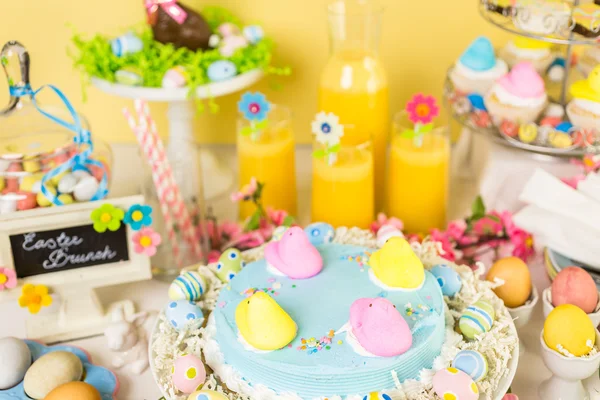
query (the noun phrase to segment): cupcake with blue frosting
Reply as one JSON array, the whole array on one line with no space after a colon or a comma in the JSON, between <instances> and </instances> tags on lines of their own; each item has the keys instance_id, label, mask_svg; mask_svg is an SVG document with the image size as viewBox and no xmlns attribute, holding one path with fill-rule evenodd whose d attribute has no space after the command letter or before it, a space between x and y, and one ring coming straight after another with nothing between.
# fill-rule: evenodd
<instances>
[{"instance_id":1,"label":"cupcake with blue frosting","mask_svg":"<svg viewBox=\"0 0 600 400\"><path fill-rule=\"evenodd\" d=\"M492 87L496 80L505 75L508 71L508 66L503 60L496 57L493 45L488 38L481 36L472 42L456 63L450 75L451 80L458 91L469 94L475 93L483 96Z\"/></svg>"}]
</instances>

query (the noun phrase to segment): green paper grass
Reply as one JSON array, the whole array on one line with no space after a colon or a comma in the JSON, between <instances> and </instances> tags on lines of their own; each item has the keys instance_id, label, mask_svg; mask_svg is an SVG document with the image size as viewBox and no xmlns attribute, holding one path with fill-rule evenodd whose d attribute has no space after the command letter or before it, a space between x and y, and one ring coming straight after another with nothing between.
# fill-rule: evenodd
<instances>
[{"instance_id":1,"label":"green paper grass","mask_svg":"<svg viewBox=\"0 0 600 400\"><path fill-rule=\"evenodd\" d=\"M125 68L133 68L143 77L144 87L151 87L160 88L164 74L170 69L177 66L183 66L187 73L189 94L192 99L198 86L210 83L206 72L210 64L219 60L229 60L235 64L239 75L254 69L262 69L268 74L283 76L290 75L291 71L289 67L276 67L272 65L272 57L274 45L271 39L266 37L258 43L236 51L231 57L224 57L220 54L218 49L192 51L186 48L177 49L171 44L163 44L154 40L151 27L145 26L139 29L132 29L142 40L144 47L142 51L122 57L115 56L112 52L110 41L115 37L98 34L87 40L81 34L74 34L72 41L75 47L75 52L69 52L74 62L74 67L82 71L84 86L88 84L91 77L102 79L111 82L116 82L115 73L119 70ZM205 7L202 14L214 32L219 25L226 22L233 23L241 29L243 26L238 18L228 11L220 7ZM211 111L217 111L218 107L211 100L210 105ZM198 105L201 112L203 107L199 101Z\"/></svg>"}]
</instances>

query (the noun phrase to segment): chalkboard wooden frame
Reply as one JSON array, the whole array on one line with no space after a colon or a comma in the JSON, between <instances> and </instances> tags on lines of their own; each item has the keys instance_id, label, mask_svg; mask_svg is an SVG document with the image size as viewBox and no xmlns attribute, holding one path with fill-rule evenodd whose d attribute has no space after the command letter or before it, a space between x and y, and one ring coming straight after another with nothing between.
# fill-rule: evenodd
<instances>
[{"instance_id":1,"label":"chalkboard wooden frame","mask_svg":"<svg viewBox=\"0 0 600 400\"><path fill-rule=\"evenodd\" d=\"M16 299L20 295L22 285L28 283L43 284L49 287L55 292L89 289L151 279L151 272L150 257L136 253L133 248L132 237L135 232L128 227L125 227L128 261L107 262L102 264L52 272L30 276L18 280L18 285L16 289L0 291L0 301ZM126 211L133 204L144 204L144 196L131 196L93 202L16 212L6 215L0 215L0 267L15 269L15 263L10 238L11 236L33 232L38 232L91 225L90 213L95 209L105 203L109 203Z\"/></svg>"}]
</instances>

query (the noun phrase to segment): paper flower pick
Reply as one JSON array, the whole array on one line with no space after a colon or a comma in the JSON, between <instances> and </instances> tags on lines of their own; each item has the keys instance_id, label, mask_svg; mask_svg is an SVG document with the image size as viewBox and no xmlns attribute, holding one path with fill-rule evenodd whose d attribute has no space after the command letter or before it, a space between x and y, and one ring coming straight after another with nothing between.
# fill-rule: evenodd
<instances>
[{"instance_id":1,"label":"paper flower pick","mask_svg":"<svg viewBox=\"0 0 600 400\"><path fill-rule=\"evenodd\" d=\"M266 96L259 92L251 93L250 91L243 94L238 106L239 111L243 114L244 118L250 122L250 125L243 128L242 127L241 134L245 136L250 135L253 140L257 140L263 130L267 127L269 122L267 116L271 108L271 104L266 100Z\"/></svg>"},{"instance_id":2,"label":"paper flower pick","mask_svg":"<svg viewBox=\"0 0 600 400\"><path fill-rule=\"evenodd\" d=\"M322 158L327 157L329 165L333 165L337 160L337 154L340 149L340 140L344 133L344 126L339 123L339 117L332 113L319 112L312 124L312 131L315 135L316 141L326 146L324 149L319 149L314 151L313 156L316 158Z\"/></svg>"},{"instance_id":3,"label":"paper flower pick","mask_svg":"<svg viewBox=\"0 0 600 400\"><path fill-rule=\"evenodd\" d=\"M440 109L434 96L426 96L422 94L417 94L407 103L406 110L408 114L408 119L415 125L413 130L408 129L400 133L402 137L415 139L414 140L415 145L419 147L422 146L424 135L433 130L433 119L438 116Z\"/></svg>"}]
</instances>

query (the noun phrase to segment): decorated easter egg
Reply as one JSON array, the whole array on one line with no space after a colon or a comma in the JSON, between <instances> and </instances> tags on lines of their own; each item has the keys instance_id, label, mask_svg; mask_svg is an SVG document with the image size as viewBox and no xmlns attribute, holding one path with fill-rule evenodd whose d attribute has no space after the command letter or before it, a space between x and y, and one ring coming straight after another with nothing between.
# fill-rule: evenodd
<instances>
[{"instance_id":1,"label":"decorated easter egg","mask_svg":"<svg viewBox=\"0 0 600 400\"><path fill-rule=\"evenodd\" d=\"M206 370L204 365L200 359L196 356L191 354L189 355L183 355L176 359L172 368L172 380L175 387L180 391L187 394L193 393L194 391L199 390L206 380Z\"/></svg>"},{"instance_id":2,"label":"decorated easter egg","mask_svg":"<svg viewBox=\"0 0 600 400\"><path fill-rule=\"evenodd\" d=\"M37 207L37 197L36 193L30 192L23 192L19 194L21 198L16 202L18 211L19 210L27 210L32 209Z\"/></svg>"},{"instance_id":3,"label":"decorated easter egg","mask_svg":"<svg viewBox=\"0 0 600 400\"><path fill-rule=\"evenodd\" d=\"M143 78L141 74L137 68L131 67L125 67L120 69L115 72L115 79L117 83L129 86L139 86L143 85Z\"/></svg>"},{"instance_id":4,"label":"decorated easter egg","mask_svg":"<svg viewBox=\"0 0 600 400\"><path fill-rule=\"evenodd\" d=\"M64 351L55 351L46 354L37 359L26 372L24 379L24 389L26 394L33 399L44 399L54 389L63 384L80 380L83 373L83 366L81 361L75 354Z\"/></svg>"},{"instance_id":5,"label":"decorated easter egg","mask_svg":"<svg viewBox=\"0 0 600 400\"><path fill-rule=\"evenodd\" d=\"M452 367L440 370L434 375L432 382L434 391L441 399L448 400L479 400L479 390L476 383L471 378L468 374L456 368Z\"/></svg>"},{"instance_id":6,"label":"decorated easter egg","mask_svg":"<svg viewBox=\"0 0 600 400\"><path fill-rule=\"evenodd\" d=\"M257 25L250 25L252 26L248 26L244 27L243 32L244 37L252 44L256 44L264 38L264 33L263 28Z\"/></svg>"},{"instance_id":7,"label":"decorated easter egg","mask_svg":"<svg viewBox=\"0 0 600 400\"><path fill-rule=\"evenodd\" d=\"M195 303L185 300L176 300L178 301L173 301L168 304L165 309L165 315L167 320L169 320L172 326L179 331L187 329L194 329L200 327L204 321L203 311Z\"/></svg>"},{"instance_id":8,"label":"decorated easter egg","mask_svg":"<svg viewBox=\"0 0 600 400\"><path fill-rule=\"evenodd\" d=\"M492 327L495 316L495 312L493 306L485 300L480 300L466 308L459 320L459 326L462 333L467 339L474 339L475 336L489 331Z\"/></svg>"},{"instance_id":9,"label":"decorated easter egg","mask_svg":"<svg viewBox=\"0 0 600 400\"><path fill-rule=\"evenodd\" d=\"M455 357L451 366L466 373L476 382L481 380L487 376L488 372L488 363L486 357L482 354L473 350L461 350Z\"/></svg>"},{"instance_id":10,"label":"decorated easter egg","mask_svg":"<svg viewBox=\"0 0 600 400\"><path fill-rule=\"evenodd\" d=\"M228 400L230 399L223 394L215 391L209 390L202 390L193 393L189 396L187 400Z\"/></svg>"},{"instance_id":11,"label":"decorated easter egg","mask_svg":"<svg viewBox=\"0 0 600 400\"><path fill-rule=\"evenodd\" d=\"M516 394L510 393L506 393L502 398L502 400L519 400L518 396Z\"/></svg>"},{"instance_id":12,"label":"decorated easter egg","mask_svg":"<svg viewBox=\"0 0 600 400\"><path fill-rule=\"evenodd\" d=\"M210 64L207 70L207 75L210 80L214 82L218 82L227 80L233 78L237 73L237 68L233 62L226 60L220 60L214 62Z\"/></svg>"},{"instance_id":13,"label":"decorated easter egg","mask_svg":"<svg viewBox=\"0 0 600 400\"><path fill-rule=\"evenodd\" d=\"M319 245L333 242L334 234L334 228L330 224L322 222L317 222L307 225L304 230L308 237L311 244L315 245Z\"/></svg>"},{"instance_id":14,"label":"decorated easter egg","mask_svg":"<svg viewBox=\"0 0 600 400\"><path fill-rule=\"evenodd\" d=\"M40 207L48 207L52 205L52 202L46 197L42 191L41 191L36 195L37 202ZM46 189L53 194L56 195L57 193L56 189L52 186L48 185L46 185Z\"/></svg>"},{"instance_id":15,"label":"decorated easter egg","mask_svg":"<svg viewBox=\"0 0 600 400\"><path fill-rule=\"evenodd\" d=\"M588 272L578 267L572 266L563 269L559 272L552 283L551 290L552 304L556 307L563 304L571 304L580 308L587 314L594 312L598 304L598 290L592 277Z\"/></svg>"},{"instance_id":16,"label":"decorated easter egg","mask_svg":"<svg viewBox=\"0 0 600 400\"><path fill-rule=\"evenodd\" d=\"M26 343L19 339L12 337L0 338L0 390L5 390L13 387L22 381L28 368L30 367L32 358L31 353Z\"/></svg>"},{"instance_id":17,"label":"decorated easter egg","mask_svg":"<svg viewBox=\"0 0 600 400\"><path fill-rule=\"evenodd\" d=\"M98 181L92 176L81 179L76 185L73 190L73 195L76 200L80 202L90 201L98 191L99 185Z\"/></svg>"},{"instance_id":18,"label":"decorated easter egg","mask_svg":"<svg viewBox=\"0 0 600 400\"><path fill-rule=\"evenodd\" d=\"M143 43L141 39L132 32L130 32L111 41L111 49L114 55L118 57L122 57L128 54L133 54L139 52L143 49Z\"/></svg>"},{"instance_id":19,"label":"decorated easter egg","mask_svg":"<svg viewBox=\"0 0 600 400\"><path fill-rule=\"evenodd\" d=\"M586 313L577 306L569 304L562 304L552 310L546 319L544 326L543 338L548 347L564 355L570 354L578 357L589 353L595 344L596 334L595 328L592 322Z\"/></svg>"},{"instance_id":20,"label":"decorated easter egg","mask_svg":"<svg viewBox=\"0 0 600 400\"><path fill-rule=\"evenodd\" d=\"M222 37L225 37L232 36L240 34L240 30L239 29L235 24L231 23L224 23L220 25L219 25L217 29L217 30Z\"/></svg>"},{"instance_id":21,"label":"decorated easter egg","mask_svg":"<svg viewBox=\"0 0 600 400\"><path fill-rule=\"evenodd\" d=\"M170 299L175 300L179 300L198 301L203 296L207 289L207 283L205 278L196 271L188 271L177 277L170 285L168 293Z\"/></svg>"},{"instance_id":22,"label":"decorated easter egg","mask_svg":"<svg viewBox=\"0 0 600 400\"><path fill-rule=\"evenodd\" d=\"M162 82L162 88L180 88L186 86L188 80L186 70L182 66L178 66L168 70L163 77Z\"/></svg>"},{"instance_id":23,"label":"decorated easter egg","mask_svg":"<svg viewBox=\"0 0 600 400\"><path fill-rule=\"evenodd\" d=\"M219 258L219 260L216 266L216 271L217 277L223 282L227 282L231 280L245 265L245 263L242 259L240 251L234 248L232 248L225 251Z\"/></svg>"},{"instance_id":24,"label":"decorated easter egg","mask_svg":"<svg viewBox=\"0 0 600 400\"><path fill-rule=\"evenodd\" d=\"M459 274L451 267L447 265L443 264L438 264L431 268L430 272L435 276L441 288L443 295L447 296L452 297L459 292L462 286L462 282Z\"/></svg>"},{"instance_id":25,"label":"decorated easter egg","mask_svg":"<svg viewBox=\"0 0 600 400\"><path fill-rule=\"evenodd\" d=\"M556 130L561 132L568 133L573 126L573 124L567 121L563 121L565 122L562 122L555 127Z\"/></svg>"},{"instance_id":26,"label":"decorated easter egg","mask_svg":"<svg viewBox=\"0 0 600 400\"><path fill-rule=\"evenodd\" d=\"M85 382L70 382L57 387L48 394L43 400L102 400L101 395L95 387Z\"/></svg>"},{"instance_id":27,"label":"decorated easter egg","mask_svg":"<svg viewBox=\"0 0 600 400\"><path fill-rule=\"evenodd\" d=\"M377 232L377 247L382 248L389 239L393 237L397 237L404 238L404 236L401 231L394 226L389 224L381 226Z\"/></svg>"},{"instance_id":28,"label":"decorated easter egg","mask_svg":"<svg viewBox=\"0 0 600 400\"><path fill-rule=\"evenodd\" d=\"M481 95L474 93L467 95L468 99L475 110L487 111L486 107L485 106L483 97Z\"/></svg>"},{"instance_id":29,"label":"decorated easter egg","mask_svg":"<svg viewBox=\"0 0 600 400\"><path fill-rule=\"evenodd\" d=\"M289 227L283 226L278 226L273 230L272 237L271 241L277 241L281 239Z\"/></svg>"},{"instance_id":30,"label":"decorated easter egg","mask_svg":"<svg viewBox=\"0 0 600 400\"><path fill-rule=\"evenodd\" d=\"M571 136L567 133L561 132L556 132L556 131L549 135L549 142L552 147L564 149L573 146L573 140Z\"/></svg>"},{"instance_id":31,"label":"decorated easter egg","mask_svg":"<svg viewBox=\"0 0 600 400\"><path fill-rule=\"evenodd\" d=\"M533 124L528 124L522 125L519 129L518 136L520 140L524 143L532 143L536 138L538 129L536 125L532 123Z\"/></svg>"},{"instance_id":32,"label":"decorated easter egg","mask_svg":"<svg viewBox=\"0 0 600 400\"><path fill-rule=\"evenodd\" d=\"M384 393L376 392L372 392L367 395L363 397L363 400L392 400L392 398L388 395Z\"/></svg>"},{"instance_id":33,"label":"decorated easter egg","mask_svg":"<svg viewBox=\"0 0 600 400\"><path fill-rule=\"evenodd\" d=\"M489 271L486 279L492 283L497 278L503 280L505 284L493 289L497 296L502 299L506 307L511 308L519 307L526 303L530 296L532 288L531 278L528 266L519 257L509 257L498 260L494 263Z\"/></svg>"},{"instance_id":34,"label":"decorated easter egg","mask_svg":"<svg viewBox=\"0 0 600 400\"><path fill-rule=\"evenodd\" d=\"M64 175L58 183L57 187L59 192L62 193L72 193L78 181L76 177L72 174L71 173Z\"/></svg>"}]
</instances>

